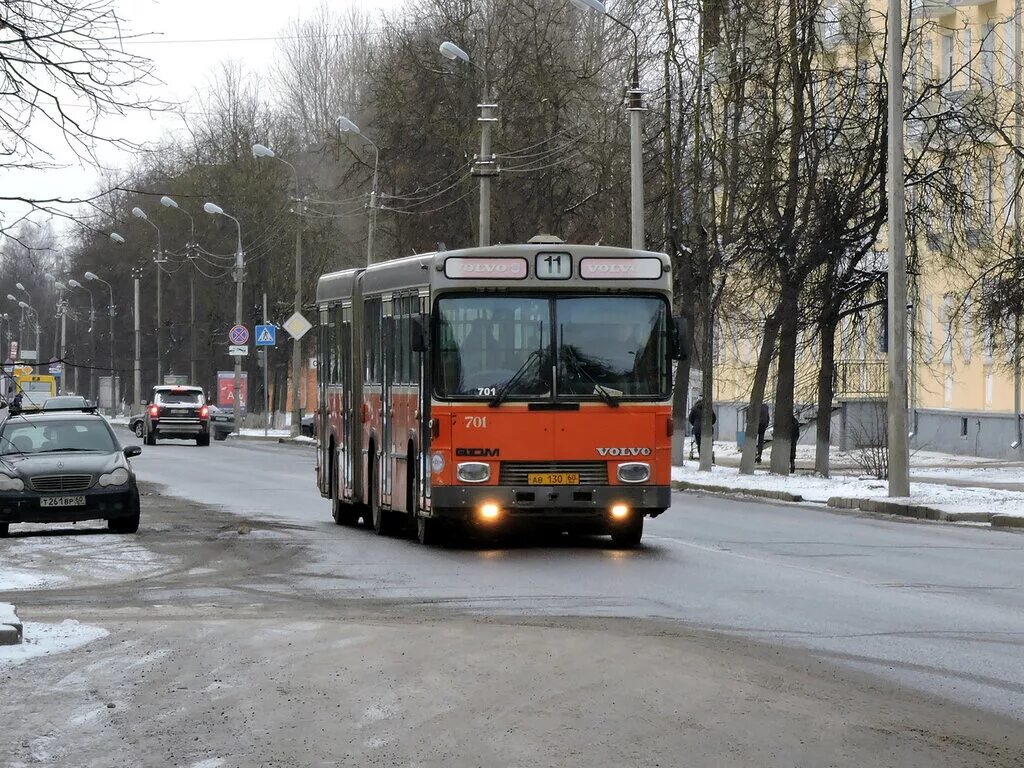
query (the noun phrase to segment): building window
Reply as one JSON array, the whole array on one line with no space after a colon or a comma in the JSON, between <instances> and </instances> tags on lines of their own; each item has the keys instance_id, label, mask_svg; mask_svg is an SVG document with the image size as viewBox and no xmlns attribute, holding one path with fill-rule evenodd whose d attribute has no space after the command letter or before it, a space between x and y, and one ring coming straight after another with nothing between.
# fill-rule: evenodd
<instances>
[{"instance_id":1,"label":"building window","mask_svg":"<svg viewBox=\"0 0 1024 768\"><path fill-rule=\"evenodd\" d=\"M1016 186L1015 171L1016 163L1012 153L1009 153L1003 165L1004 196L1006 209L1005 219L1010 226L1015 225L1014 210L1014 204L1016 197Z\"/></svg>"},{"instance_id":2,"label":"building window","mask_svg":"<svg viewBox=\"0 0 1024 768\"><path fill-rule=\"evenodd\" d=\"M993 374L990 372L986 372L985 377L985 406L991 406L993 401Z\"/></svg>"},{"instance_id":3,"label":"building window","mask_svg":"<svg viewBox=\"0 0 1024 768\"><path fill-rule=\"evenodd\" d=\"M825 0L822 9L822 36L826 46L832 47L838 44L841 38L841 31L838 0Z\"/></svg>"},{"instance_id":4,"label":"building window","mask_svg":"<svg viewBox=\"0 0 1024 768\"><path fill-rule=\"evenodd\" d=\"M992 226L994 218L994 202L995 171L994 162L990 159L986 160L985 176L983 194L983 219L986 226Z\"/></svg>"},{"instance_id":5,"label":"building window","mask_svg":"<svg viewBox=\"0 0 1024 768\"><path fill-rule=\"evenodd\" d=\"M960 422L960 434L961 438L966 438L968 434L968 417L961 417Z\"/></svg>"},{"instance_id":6,"label":"building window","mask_svg":"<svg viewBox=\"0 0 1024 768\"><path fill-rule=\"evenodd\" d=\"M944 400L947 406L952 404L954 385L953 374L951 368L947 368L945 376Z\"/></svg>"},{"instance_id":7,"label":"building window","mask_svg":"<svg viewBox=\"0 0 1024 768\"><path fill-rule=\"evenodd\" d=\"M983 24L981 31L982 35L981 46L981 75L983 84L987 86L992 86L995 82L995 30L993 25L990 21Z\"/></svg>"},{"instance_id":8,"label":"building window","mask_svg":"<svg viewBox=\"0 0 1024 768\"><path fill-rule=\"evenodd\" d=\"M964 82L967 88L973 86L973 71L972 66L973 48L972 29L968 26L963 29L960 37L961 49L961 65L964 71Z\"/></svg>"},{"instance_id":9,"label":"building window","mask_svg":"<svg viewBox=\"0 0 1024 768\"><path fill-rule=\"evenodd\" d=\"M953 69L953 60L954 40L952 34L942 34L941 40L940 79L942 87L944 90L949 88L949 83Z\"/></svg>"},{"instance_id":10,"label":"building window","mask_svg":"<svg viewBox=\"0 0 1024 768\"><path fill-rule=\"evenodd\" d=\"M924 44L923 49L923 78L926 84L934 79L934 47L932 39L928 39Z\"/></svg>"},{"instance_id":11,"label":"building window","mask_svg":"<svg viewBox=\"0 0 1024 768\"><path fill-rule=\"evenodd\" d=\"M969 365L972 361L973 347L973 324L971 312L967 309L964 313L964 327L962 353L964 363Z\"/></svg>"},{"instance_id":12,"label":"building window","mask_svg":"<svg viewBox=\"0 0 1024 768\"><path fill-rule=\"evenodd\" d=\"M933 355L933 324L934 320L933 309L933 300L930 295L926 301L923 321L924 329L924 356L927 360Z\"/></svg>"}]
</instances>

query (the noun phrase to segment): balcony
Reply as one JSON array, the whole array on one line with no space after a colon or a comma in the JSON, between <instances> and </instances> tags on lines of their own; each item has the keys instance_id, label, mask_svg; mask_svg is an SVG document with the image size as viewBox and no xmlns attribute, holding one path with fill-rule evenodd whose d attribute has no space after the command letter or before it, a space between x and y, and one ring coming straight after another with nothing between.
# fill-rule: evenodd
<instances>
[{"instance_id":1,"label":"balcony","mask_svg":"<svg viewBox=\"0 0 1024 768\"><path fill-rule=\"evenodd\" d=\"M836 361L835 399L840 400L851 400L879 399L887 397L887 361L883 359L849 359Z\"/></svg>"},{"instance_id":2,"label":"balcony","mask_svg":"<svg viewBox=\"0 0 1024 768\"><path fill-rule=\"evenodd\" d=\"M938 18L951 14L955 12L955 5L960 4L953 0L948 0L944 1L940 0L915 0L912 5L911 14L913 18Z\"/></svg>"}]
</instances>

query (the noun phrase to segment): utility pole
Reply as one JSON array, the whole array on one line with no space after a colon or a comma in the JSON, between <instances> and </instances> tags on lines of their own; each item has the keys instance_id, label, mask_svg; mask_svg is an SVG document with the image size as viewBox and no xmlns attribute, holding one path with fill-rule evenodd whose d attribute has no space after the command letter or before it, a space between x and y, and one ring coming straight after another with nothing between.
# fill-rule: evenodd
<instances>
[{"instance_id":1,"label":"utility pole","mask_svg":"<svg viewBox=\"0 0 1024 768\"><path fill-rule=\"evenodd\" d=\"M264 436L268 435L270 424L268 380L269 347L265 346L262 348L263 364L263 393L264 415ZM264 325L268 325L267 295L265 291L263 294L263 311L262 316Z\"/></svg>"},{"instance_id":2,"label":"utility pole","mask_svg":"<svg viewBox=\"0 0 1024 768\"><path fill-rule=\"evenodd\" d=\"M900 0L888 0L887 33L888 57L888 159L889 181L888 208L888 316L889 326L887 428L888 432L888 492L891 497L909 497L909 446L907 408L907 270L905 240L905 225L903 79L902 7Z\"/></svg>"},{"instance_id":3,"label":"utility pole","mask_svg":"<svg viewBox=\"0 0 1024 768\"><path fill-rule=\"evenodd\" d=\"M641 117L645 109L643 105L643 92L640 88L638 68L638 51L634 48L634 62L632 82L627 92L630 130L631 216L631 248L642 251L645 247L644 216L644 188L642 149L642 132Z\"/></svg>"},{"instance_id":4,"label":"utility pole","mask_svg":"<svg viewBox=\"0 0 1024 768\"><path fill-rule=\"evenodd\" d=\"M293 337L292 348L292 412L290 433L293 438L300 435L302 414L302 395L305 390L305 380L302 374L302 359L301 340ZM294 313L300 313L302 309L302 232L304 208L302 200L297 197L297 217L295 251ZM375 195L371 192L371 217L374 212L374 199ZM369 236L372 240L374 227L371 220ZM377 186L375 181L373 189Z\"/></svg>"},{"instance_id":5,"label":"utility pole","mask_svg":"<svg viewBox=\"0 0 1024 768\"><path fill-rule=\"evenodd\" d=\"M163 384L162 367L162 333L163 329L162 316L162 304L161 273L163 268L162 249L157 252L154 262L156 267L156 313L157 317L156 338L157 360L157 384Z\"/></svg>"},{"instance_id":6,"label":"utility pole","mask_svg":"<svg viewBox=\"0 0 1024 768\"><path fill-rule=\"evenodd\" d=\"M195 339L196 330L195 319L196 298L195 293L195 257L194 250L196 246L195 242L190 242L188 249L188 256L190 269L189 274L190 312L190 382L193 386L198 385L198 380Z\"/></svg>"},{"instance_id":7,"label":"utility pole","mask_svg":"<svg viewBox=\"0 0 1024 768\"><path fill-rule=\"evenodd\" d=\"M1022 90L1022 0L1015 0L1014 7L1014 153L1013 223L1014 229L1013 239L1015 264L1020 268L1022 255L1021 238L1021 218L1022 150L1022 118L1024 118L1024 100ZM1014 353L1014 397L1016 421L1017 445L1018 450L1024 441L1024 428L1022 428L1021 401L1021 319L1019 315L1015 319L1015 331L1016 341Z\"/></svg>"},{"instance_id":8,"label":"utility pole","mask_svg":"<svg viewBox=\"0 0 1024 768\"><path fill-rule=\"evenodd\" d=\"M489 95L486 76L485 76L482 102L478 106L480 110L478 121L481 125L480 152L472 174L479 178L480 188L479 227L479 246L484 247L490 245L490 229L491 179L498 174L495 159L491 152L491 133L493 125L498 121L493 112L497 109L497 104L491 102Z\"/></svg>"},{"instance_id":9,"label":"utility pole","mask_svg":"<svg viewBox=\"0 0 1024 768\"><path fill-rule=\"evenodd\" d=\"M60 312L60 336L59 359L61 362L60 393L63 394L67 392L67 366L65 362L66 352L66 333L67 305L63 295L63 290L59 302Z\"/></svg>"},{"instance_id":10,"label":"utility pole","mask_svg":"<svg viewBox=\"0 0 1024 768\"><path fill-rule=\"evenodd\" d=\"M141 352L140 297L140 282L141 268L133 268L134 288L134 334L135 342L133 375L134 397L134 413L141 413Z\"/></svg>"},{"instance_id":11,"label":"utility pole","mask_svg":"<svg viewBox=\"0 0 1024 768\"><path fill-rule=\"evenodd\" d=\"M90 397L96 402L98 402L97 378L96 353L96 342L94 304L91 292L90 293L89 333L90 345L90 362L89 383Z\"/></svg>"},{"instance_id":12,"label":"utility pole","mask_svg":"<svg viewBox=\"0 0 1024 768\"><path fill-rule=\"evenodd\" d=\"M235 321L237 325L243 325L243 308L244 256L239 235L236 253L234 276L236 287L236 316ZM234 362L234 394L233 413L235 430L236 434L240 434L241 422L241 409L240 405L241 393L241 356L236 356Z\"/></svg>"}]
</instances>

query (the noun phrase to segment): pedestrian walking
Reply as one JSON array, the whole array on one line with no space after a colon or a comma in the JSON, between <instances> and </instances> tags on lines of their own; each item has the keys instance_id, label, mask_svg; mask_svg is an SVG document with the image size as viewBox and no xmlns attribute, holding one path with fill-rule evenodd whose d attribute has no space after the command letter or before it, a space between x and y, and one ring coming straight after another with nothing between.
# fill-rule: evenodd
<instances>
[{"instance_id":1,"label":"pedestrian walking","mask_svg":"<svg viewBox=\"0 0 1024 768\"><path fill-rule=\"evenodd\" d=\"M702 431L704 402L701 397L693 406L688 416L688 422L690 425L693 438L697 448L697 456L700 457ZM712 426L716 423L717 417L712 409ZM691 458L693 457L691 449Z\"/></svg>"},{"instance_id":2,"label":"pedestrian walking","mask_svg":"<svg viewBox=\"0 0 1024 768\"><path fill-rule=\"evenodd\" d=\"M769 407L766 403L762 403L759 416L756 455L755 462L761 465L763 451L765 443L765 435L770 422L770 414Z\"/></svg>"},{"instance_id":3,"label":"pedestrian walking","mask_svg":"<svg viewBox=\"0 0 1024 768\"><path fill-rule=\"evenodd\" d=\"M796 468L796 459L797 445L800 434L800 423L798 415L795 411L792 416L791 430L790 463L791 473L795 472Z\"/></svg>"}]
</instances>

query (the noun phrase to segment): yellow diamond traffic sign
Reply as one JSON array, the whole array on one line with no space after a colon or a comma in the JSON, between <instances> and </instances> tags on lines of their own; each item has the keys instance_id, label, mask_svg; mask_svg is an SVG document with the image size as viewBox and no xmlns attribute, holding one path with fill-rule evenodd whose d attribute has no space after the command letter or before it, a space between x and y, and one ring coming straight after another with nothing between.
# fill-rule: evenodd
<instances>
[{"instance_id":1,"label":"yellow diamond traffic sign","mask_svg":"<svg viewBox=\"0 0 1024 768\"><path fill-rule=\"evenodd\" d=\"M312 328L312 324L300 313L296 312L283 323L283 327L293 339L300 339Z\"/></svg>"}]
</instances>

